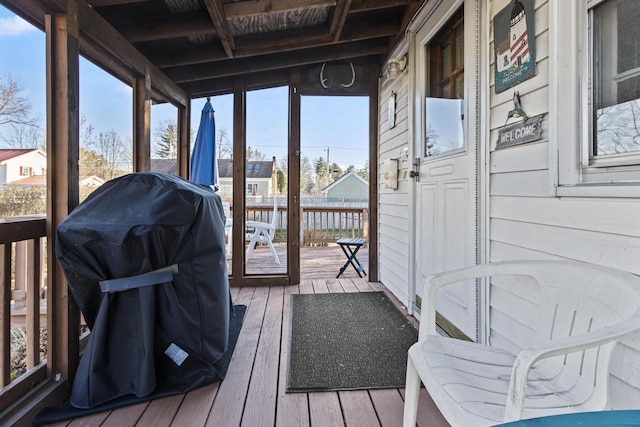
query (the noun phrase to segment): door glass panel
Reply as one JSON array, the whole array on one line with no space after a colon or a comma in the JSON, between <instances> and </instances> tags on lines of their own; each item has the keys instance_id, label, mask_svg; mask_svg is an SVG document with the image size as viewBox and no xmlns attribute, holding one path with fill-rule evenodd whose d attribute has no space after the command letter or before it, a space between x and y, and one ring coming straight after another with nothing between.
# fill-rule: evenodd
<instances>
[{"instance_id":1,"label":"door glass panel","mask_svg":"<svg viewBox=\"0 0 640 427\"><path fill-rule=\"evenodd\" d=\"M444 27L427 46L428 92L425 102L426 120L426 130L424 152L425 157L440 155L446 153L456 151L464 147L464 45L463 14L461 9Z\"/></svg>"},{"instance_id":2,"label":"door glass panel","mask_svg":"<svg viewBox=\"0 0 640 427\"><path fill-rule=\"evenodd\" d=\"M246 132L245 184L244 188L245 206L245 275L282 275L287 273L287 178L288 130L288 87L278 87L247 92Z\"/></svg>"}]
</instances>

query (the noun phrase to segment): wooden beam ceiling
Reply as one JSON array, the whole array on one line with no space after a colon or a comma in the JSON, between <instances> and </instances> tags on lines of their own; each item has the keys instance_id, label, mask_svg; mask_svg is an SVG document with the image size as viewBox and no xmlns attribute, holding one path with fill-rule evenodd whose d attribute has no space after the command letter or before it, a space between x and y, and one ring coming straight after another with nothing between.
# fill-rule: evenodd
<instances>
[{"instance_id":1,"label":"wooden beam ceiling","mask_svg":"<svg viewBox=\"0 0 640 427\"><path fill-rule=\"evenodd\" d=\"M222 0L203 0L218 35L221 43L228 58L233 58L234 54L233 52L236 48L234 38L230 28L228 22L225 18Z\"/></svg>"},{"instance_id":2,"label":"wooden beam ceiling","mask_svg":"<svg viewBox=\"0 0 640 427\"><path fill-rule=\"evenodd\" d=\"M139 76L146 69L142 64L150 64L154 100L185 100L183 88L211 86L214 79L226 79L235 75L260 76L264 73L310 64L369 57L368 61L383 61L404 35L404 30L415 13L426 0L134 0L77 0L82 13L92 12L91 19L83 18L83 22L91 22L88 27L81 27L81 52L91 60L101 64L112 74L125 81L132 71ZM27 0L17 3L46 5L49 10L65 9L67 0Z\"/></svg>"}]
</instances>

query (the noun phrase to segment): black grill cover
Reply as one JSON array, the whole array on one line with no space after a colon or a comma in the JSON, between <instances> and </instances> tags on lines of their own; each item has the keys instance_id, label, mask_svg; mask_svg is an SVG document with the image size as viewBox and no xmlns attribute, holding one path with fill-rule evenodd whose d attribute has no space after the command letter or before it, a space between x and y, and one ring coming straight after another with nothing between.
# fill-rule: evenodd
<instances>
[{"instance_id":1,"label":"black grill cover","mask_svg":"<svg viewBox=\"0 0 640 427\"><path fill-rule=\"evenodd\" d=\"M109 181L93 193L58 225L56 240L56 255L64 271L71 292L91 330L87 348L81 358L74 382L70 400L72 405L79 408L90 408L124 395L177 394L223 379L213 366L227 349L229 325L232 310L226 266L224 234L225 219L220 197L207 187L193 184L179 177L156 173L135 173Z\"/></svg>"}]
</instances>

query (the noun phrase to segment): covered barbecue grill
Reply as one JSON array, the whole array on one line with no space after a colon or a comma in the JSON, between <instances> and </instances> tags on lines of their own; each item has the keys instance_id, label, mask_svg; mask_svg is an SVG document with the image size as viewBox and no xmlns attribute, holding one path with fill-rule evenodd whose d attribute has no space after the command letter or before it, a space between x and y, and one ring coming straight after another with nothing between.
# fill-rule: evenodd
<instances>
[{"instance_id":1,"label":"covered barbecue grill","mask_svg":"<svg viewBox=\"0 0 640 427\"><path fill-rule=\"evenodd\" d=\"M90 408L123 396L171 395L181 393L223 379L214 366L227 349L232 308L226 266L224 232L225 219L220 197L208 188L171 175L155 173L135 173L109 181L93 193L58 226L56 240L56 254L68 281L70 290L91 330L89 341L76 374L70 400L72 405L79 408Z\"/></svg>"}]
</instances>

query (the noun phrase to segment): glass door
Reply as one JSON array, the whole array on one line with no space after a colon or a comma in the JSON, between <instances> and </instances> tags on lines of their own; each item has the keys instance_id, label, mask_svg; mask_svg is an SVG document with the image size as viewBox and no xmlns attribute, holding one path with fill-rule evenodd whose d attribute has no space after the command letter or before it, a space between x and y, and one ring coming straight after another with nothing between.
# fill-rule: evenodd
<instances>
[{"instance_id":1,"label":"glass door","mask_svg":"<svg viewBox=\"0 0 640 427\"><path fill-rule=\"evenodd\" d=\"M243 162L244 185L243 192L245 212L244 235L244 276L280 276L288 274L287 232L288 200L288 187L289 103L287 86L272 88L248 91L246 95L245 158L240 160Z\"/></svg>"}]
</instances>

